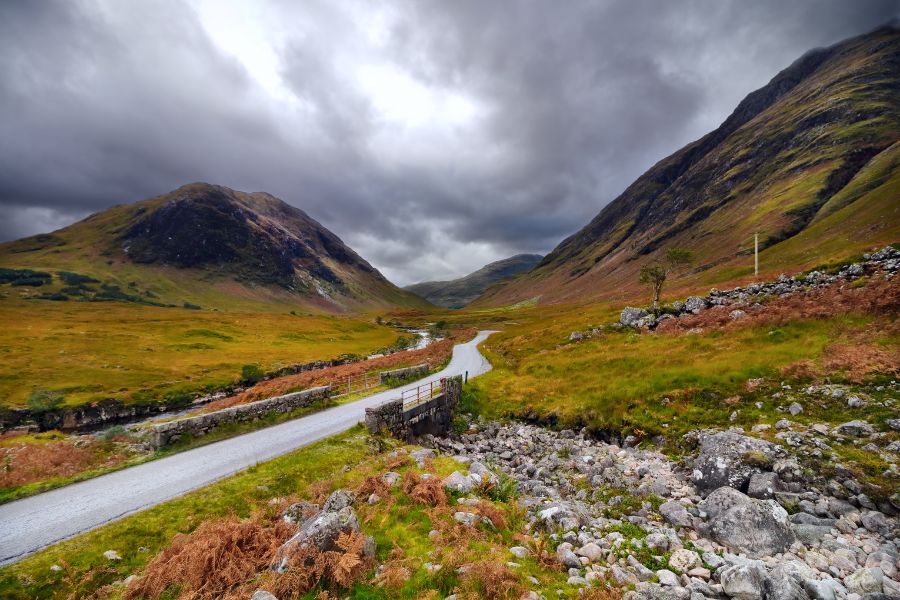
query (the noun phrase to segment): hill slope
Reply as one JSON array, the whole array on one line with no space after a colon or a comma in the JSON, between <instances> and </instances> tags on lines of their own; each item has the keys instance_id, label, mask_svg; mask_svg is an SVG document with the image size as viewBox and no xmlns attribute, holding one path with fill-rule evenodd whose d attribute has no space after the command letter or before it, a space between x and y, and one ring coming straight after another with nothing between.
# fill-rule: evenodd
<instances>
[{"instance_id":1,"label":"hill slope","mask_svg":"<svg viewBox=\"0 0 900 600\"><path fill-rule=\"evenodd\" d=\"M540 262L543 256L534 254L522 254L491 263L480 269L464 277L454 280L425 282L411 285L404 288L436 305L451 308L462 308L478 297L491 285L505 278L528 271Z\"/></svg>"},{"instance_id":2,"label":"hill slope","mask_svg":"<svg viewBox=\"0 0 900 600\"><path fill-rule=\"evenodd\" d=\"M98 280L100 291L91 285L81 286L92 299L97 294L156 303L195 303L213 307L230 307L243 304L296 304L336 311L385 306L425 306L419 298L394 286L336 236L304 212L266 193L246 193L204 183L193 183L158 197L126 205L116 206L56 232L0 244L0 267L71 271Z\"/></svg>"},{"instance_id":3,"label":"hill slope","mask_svg":"<svg viewBox=\"0 0 900 600\"><path fill-rule=\"evenodd\" d=\"M573 301L596 298L621 299L639 293L637 271L670 247L686 247L696 254L695 270L680 282L687 286L713 283L752 274L752 261L749 257L754 231L762 234L761 268L767 272L808 267L900 239L900 143L900 30L888 26L828 48L811 51L774 77L767 85L747 96L719 128L656 164L599 213L587 226L559 244L533 271L489 290L477 304L500 305L540 296L541 302Z\"/></svg>"}]
</instances>

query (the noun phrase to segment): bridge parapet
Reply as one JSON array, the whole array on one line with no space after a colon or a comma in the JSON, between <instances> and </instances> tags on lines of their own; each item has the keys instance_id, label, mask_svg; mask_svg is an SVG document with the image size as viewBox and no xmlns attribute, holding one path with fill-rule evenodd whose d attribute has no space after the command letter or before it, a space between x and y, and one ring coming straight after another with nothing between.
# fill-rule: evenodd
<instances>
[{"instance_id":1,"label":"bridge parapet","mask_svg":"<svg viewBox=\"0 0 900 600\"><path fill-rule=\"evenodd\" d=\"M448 432L452 421L453 413L460 399L462 387L462 377L444 378L439 382L430 382L406 392L399 398L388 401L376 407L366 409L365 424L371 434L386 432L399 439L408 440L423 433L444 434Z\"/></svg>"}]
</instances>

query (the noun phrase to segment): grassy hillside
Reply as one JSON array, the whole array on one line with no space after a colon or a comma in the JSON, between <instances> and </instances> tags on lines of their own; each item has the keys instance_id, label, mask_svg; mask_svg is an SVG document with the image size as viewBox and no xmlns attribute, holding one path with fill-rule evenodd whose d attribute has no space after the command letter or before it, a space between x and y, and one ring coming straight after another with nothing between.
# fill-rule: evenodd
<instances>
[{"instance_id":1,"label":"grassy hillside","mask_svg":"<svg viewBox=\"0 0 900 600\"><path fill-rule=\"evenodd\" d=\"M641 292L637 275L641 267L658 259L671 247L690 249L696 258L691 270L682 279L683 286L710 285L752 273L753 234L759 232L763 249L759 258L763 275L806 268L900 240L900 205L896 202L900 173L897 168L900 133L900 30L888 27L825 49L811 51L744 100L718 129L659 162L598 214L592 222L562 243L533 271L491 288L476 305L506 305L534 298L543 303L603 298L622 300Z\"/></svg>"},{"instance_id":2,"label":"grassy hillside","mask_svg":"<svg viewBox=\"0 0 900 600\"><path fill-rule=\"evenodd\" d=\"M236 382L244 364L257 364L265 371L297 363L334 358L346 353L366 354L394 343L398 330L375 324L371 319L322 315L294 314L269 307L264 312L195 310L146 306L123 302L57 302L7 298L0 301L0 357L0 406L24 407L30 394L37 389L49 389L64 397L67 406L109 398L150 401L183 391L193 392Z\"/></svg>"}]
</instances>

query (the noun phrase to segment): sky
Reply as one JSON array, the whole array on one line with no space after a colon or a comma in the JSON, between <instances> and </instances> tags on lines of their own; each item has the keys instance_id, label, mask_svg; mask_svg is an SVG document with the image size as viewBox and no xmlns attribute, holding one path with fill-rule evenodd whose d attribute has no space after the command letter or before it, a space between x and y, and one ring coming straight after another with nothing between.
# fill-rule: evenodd
<instances>
[{"instance_id":1,"label":"sky","mask_svg":"<svg viewBox=\"0 0 900 600\"><path fill-rule=\"evenodd\" d=\"M3 0L0 4L0 242L57 229L110 206L166 193L188 182L202 181L277 195L327 226L396 284L457 277L515 253L545 253L579 229L654 163L718 126L745 95L764 84L806 51L863 33L900 15L900 0L607 0L433 1L324 0Z\"/></svg>"}]
</instances>

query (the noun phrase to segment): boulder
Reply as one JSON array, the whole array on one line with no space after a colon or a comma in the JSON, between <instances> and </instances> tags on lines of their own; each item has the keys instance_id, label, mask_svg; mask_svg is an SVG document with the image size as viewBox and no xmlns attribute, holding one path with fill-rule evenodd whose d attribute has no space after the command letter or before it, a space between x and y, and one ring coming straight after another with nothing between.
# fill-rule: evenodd
<instances>
[{"instance_id":1,"label":"boulder","mask_svg":"<svg viewBox=\"0 0 900 600\"><path fill-rule=\"evenodd\" d=\"M704 298L696 296L692 296L687 298L684 304L684 311L696 314L707 307L707 302Z\"/></svg>"},{"instance_id":2,"label":"boulder","mask_svg":"<svg viewBox=\"0 0 900 600\"><path fill-rule=\"evenodd\" d=\"M723 590L729 597L739 600L762 600L764 592L764 585L766 573L763 563L759 561L747 561L747 564L734 565L723 569L719 575Z\"/></svg>"},{"instance_id":3,"label":"boulder","mask_svg":"<svg viewBox=\"0 0 900 600\"><path fill-rule=\"evenodd\" d=\"M267 591L261 590L256 590L252 595L250 600L279 600L274 595Z\"/></svg>"},{"instance_id":4,"label":"boulder","mask_svg":"<svg viewBox=\"0 0 900 600\"><path fill-rule=\"evenodd\" d=\"M632 327L638 327L638 321L650 315L647 311L641 308L627 307L620 313L620 322L623 326Z\"/></svg>"},{"instance_id":5,"label":"boulder","mask_svg":"<svg viewBox=\"0 0 900 600\"><path fill-rule=\"evenodd\" d=\"M343 533L361 533L361 528L357 516L351 507L346 506L335 512L329 512L323 511L305 521L300 527L296 534L284 543L277 554L273 568L282 573L287 565L287 550L293 547L312 546L322 551L335 550L338 537Z\"/></svg>"},{"instance_id":6,"label":"boulder","mask_svg":"<svg viewBox=\"0 0 900 600\"><path fill-rule=\"evenodd\" d=\"M752 557L769 556L786 551L795 539L789 524L787 512L773 500L755 500L730 487L721 487L709 495L699 506L700 510L707 514L710 536L734 552L742 552Z\"/></svg>"},{"instance_id":7,"label":"boulder","mask_svg":"<svg viewBox=\"0 0 900 600\"><path fill-rule=\"evenodd\" d=\"M839 425L833 429L832 433L836 435L854 437L868 436L875 432L874 427L866 421L858 420L853 420Z\"/></svg>"},{"instance_id":8,"label":"boulder","mask_svg":"<svg viewBox=\"0 0 900 600\"><path fill-rule=\"evenodd\" d=\"M700 439L701 451L694 461L693 480L700 493L707 493L724 485L741 490L745 490L753 473L764 472L766 466L772 465L783 450L776 445L766 441L746 436L730 431L701 434Z\"/></svg>"}]
</instances>

